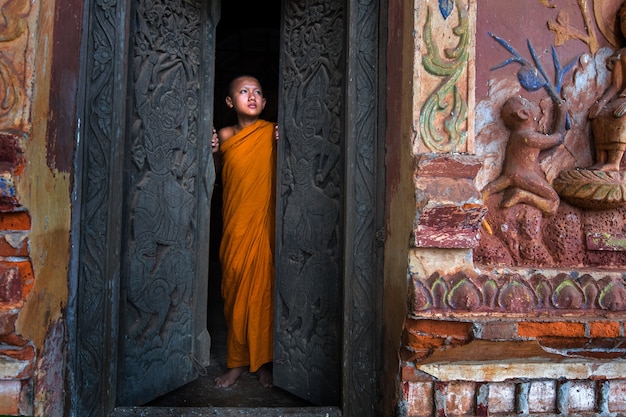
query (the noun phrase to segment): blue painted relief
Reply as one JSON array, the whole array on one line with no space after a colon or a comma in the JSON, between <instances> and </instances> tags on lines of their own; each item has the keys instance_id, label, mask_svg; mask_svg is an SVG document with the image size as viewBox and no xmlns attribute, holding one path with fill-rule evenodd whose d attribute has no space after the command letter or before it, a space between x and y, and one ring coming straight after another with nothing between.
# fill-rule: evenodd
<instances>
[{"instance_id":1,"label":"blue painted relief","mask_svg":"<svg viewBox=\"0 0 626 417\"><path fill-rule=\"evenodd\" d=\"M529 92L533 92L543 88L547 91L551 98L556 102L561 101L561 88L564 77L569 70L572 69L578 60L578 56L573 59L562 67L554 46L551 47L555 70L555 82L552 84L540 61L534 48L529 39L527 42L533 60L533 64L519 54L516 50L503 39L494 34L488 33L493 38L511 54L511 57L490 69L495 70L501 68L514 62L519 63L522 67L517 71L517 76L521 86Z\"/></svg>"},{"instance_id":2,"label":"blue painted relief","mask_svg":"<svg viewBox=\"0 0 626 417\"><path fill-rule=\"evenodd\" d=\"M452 0L439 0L439 9L444 19L444 20L448 18L452 12L454 8L454 1Z\"/></svg>"}]
</instances>

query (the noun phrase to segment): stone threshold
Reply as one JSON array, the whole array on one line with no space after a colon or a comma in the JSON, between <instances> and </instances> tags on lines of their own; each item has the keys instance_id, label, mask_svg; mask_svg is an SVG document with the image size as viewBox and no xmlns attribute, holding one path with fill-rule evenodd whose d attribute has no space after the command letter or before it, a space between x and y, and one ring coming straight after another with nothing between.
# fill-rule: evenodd
<instances>
[{"instance_id":1,"label":"stone threshold","mask_svg":"<svg viewBox=\"0 0 626 417\"><path fill-rule=\"evenodd\" d=\"M216 407L117 407L108 417L243 417L284 417L288 416L309 417L341 417L342 413L340 409L336 407L285 407L277 408L255 407L250 408L228 407L222 408Z\"/></svg>"},{"instance_id":2,"label":"stone threshold","mask_svg":"<svg viewBox=\"0 0 626 417\"><path fill-rule=\"evenodd\" d=\"M436 352L424 360L415 364L417 369L443 382L451 381L498 382L513 380L550 379L586 380L600 380L623 379L626 374L626 361L622 359L612 359L608 360L580 357L569 357L549 352L543 349L537 341L487 341L477 340L464 345Z\"/></svg>"}]
</instances>

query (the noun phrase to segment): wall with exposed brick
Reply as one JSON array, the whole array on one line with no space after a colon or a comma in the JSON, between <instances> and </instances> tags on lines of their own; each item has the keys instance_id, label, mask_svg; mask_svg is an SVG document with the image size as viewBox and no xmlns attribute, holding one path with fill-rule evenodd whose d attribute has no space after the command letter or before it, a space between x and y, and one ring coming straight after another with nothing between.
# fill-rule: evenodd
<instances>
[{"instance_id":1,"label":"wall with exposed brick","mask_svg":"<svg viewBox=\"0 0 626 417\"><path fill-rule=\"evenodd\" d=\"M56 53L64 48L78 56L80 39L71 29L81 18L81 9L64 6L58 9L55 1L10 1L2 6L3 23L0 29L1 57L0 62L1 83L0 134L0 415L59 415L66 400L63 396L65 373L64 353L66 339L63 313L67 302L70 247L70 221L71 191L69 166L58 163L73 159L74 125L76 108L64 109L55 100L71 101L77 92L75 84L51 96L51 89L59 78L57 70L62 69L65 82L72 79L73 68L78 62ZM64 19L64 31L75 39L72 44L61 44L58 36L54 37L55 19ZM63 132L53 128L60 118L68 130Z\"/></svg>"},{"instance_id":2,"label":"wall with exposed brick","mask_svg":"<svg viewBox=\"0 0 626 417\"><path fill-rule=\"evenodd\" d=\"M602 54L612 47L609 26L596 18L609 15L616 2L594 2L594 21L584 19L592 12L571 0L503 2L499 0L419 1L389 0L386 185L387 240L385 245L384 382L399 388L391 396L386 389L386 412L409 416L477 415L535 413L548 415L626 413L626 379L623 317L626 307L624 281L623 208L594 213L576 207L561 213L545 232L549 245L537 238L543 216L532 209L512 211L520 232L506 244L509 217L494 209L495 202L482 200L481 189L499 172L506 134L496 110L508 94L523 94L538 102L543 91L521 91L519 66L493 67L511 56L489 33L496 34L530 59L526 39L532 40L551 75L553 61L549 48L554 45L563 63L580 56L577 78L569 71L570 91L576 99L571 121L583 124L585 106L603 82ZM82 0L63 1L12 1L3 6L0 115L0 395L0 415L58 415L64 407L65 319L69 282L71 197ZM565 150L541 161L546 167L555 160L573 164L590 157L589 148L582 145L586 130L579 129ZM576 28L587 35L578 40L570 39ZM597 68L597 79L584 71Z\"/></svg>"},{"instance_id":3,"label":"wall with exposed brick","mask_svg":"<svg viewBox=\"0 0 626 417\"><path fill-rule=\"evenodd\" d=\"M555 71L572 61L556 90L567 91L571 125L564 135L564 144L551 153L541 153L539 169L551 183L567 167L587 167L591 160L587 109L601 92L606 75L604 60L616 46L615 12L623 2L595 2L594 10L568 0L503 2L466 0L458 2L414 1L412 14L415 48L413 88L412 168L415 202L408 253L406 313L398 347L401 391L395 413L402 416L573 415L597 415L626 412L624 359L626 354L623 318L626 313L625 260L621 242L623 208L614 206L592 212L562 199L555 215L546 214L530 200L504 208L498 205L504 196L483 198L481 190L501 173L508 133L500 119L499 110L506 97L520 95L543 106L537 129L548 129L552 115L549 88L557 79ZM529 89L528 80L541 78L544 69L549 73L544 84ZM436 97L443 106L429 105ZM469 30L472 41L464 39Z\"/></svg>"}]
</instances>

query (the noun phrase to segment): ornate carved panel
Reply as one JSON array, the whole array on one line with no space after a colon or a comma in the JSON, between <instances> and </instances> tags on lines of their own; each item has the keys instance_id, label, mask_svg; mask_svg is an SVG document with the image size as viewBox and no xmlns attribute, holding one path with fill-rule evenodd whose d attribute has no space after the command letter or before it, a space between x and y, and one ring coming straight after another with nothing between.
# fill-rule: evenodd
<instances>
[{"instance_id":1,"label":"ornate carved panel","mask_svg":"<svg viewBox=\"0 0 626 417\"><path fill-rule=\"evenodd\" d=\"M337 2L309 1L290 1L285 3L282 95L281 102L283 135L280 142L279 159L279 179L280 203L277 210L278 236L276 294L275 357L274 378L278 385L317 404L339 404L341 396L341 350L342 254L343 220L341 214L343 208L344 144L342 117L343 104L345 15L344 4Z\"/></svg>"},{"instance_id":2,"label":"ornate carved panel","mask_svg":"<svg viewBox=\"0 0 626 417\"><path fill-rule=\"evenodd\" d=\"M518 314L552 316L568 315L570 316L595 314L599 316L626 311L626 289L622 273L601 274L551 271L552 277L547 271L543 273L526 271L501 273L479 274L472 271L461 271L455 274L445 275L435 272L425 279L414 273L411 277L411 284L409 288L409 314L415 316L439 315L444 313L499 314L503 316Z\"/></svg>"},{"instance_id":3,"label":"ornate carved panel","mask_svg":"<svg viewBox=\"0 0 626 417\"><path fill-rule=\"evenodd\" d=\"M279 248L292 243L284 264L297 272L287 284L300 298L284 297L292 311L279 310L281 326L293 325L286 336L307 335L296 342L326 367L320 380L333 379L331 404L343 404L343 415L373 416L376 398L380 323L375 321L379 298L375 268L375 201L380 201L376 188L376 137L378 57L377 1L351 1L348 27L345 4L318 0L310 2L294 1L286 5L284 52L283 119L280 145L287 157L283 159L282 198L278 214L296 228L280 234ZM210 155L200 154L190 134L188 142L175 139L182 131L206 135L194 123L210 120L210 111L184 118L150 119L161 105L171 117L181 96L157 88L158 81L168 80L179 93L193 76L198 76L201 96L212 97L212 87L203 84L208 74L194 74L197 67L186 61L183 72L177 71L179 49L189 46L188 36L161 38L167 32L189 30L183 23L195 14L178 14L183 2L165 1L137 7L144 20L129 12L130 4L119 0L115 3L94 1L88 14L85 78L86 89L84 130L82 175L77 184L80 196L79 277L73 288L74 323L72 368L74 385L73 416L105 416L115 405L117 344L118 303L120 276L133 269L151 280L164 276L175 265L173 252L182 253L194 240L185 232L204 227L201 220L190 226L183 216L173 217L168 209L148 216L157 188L167 192L159 209L185 203L184 196L196 196L201 202L211 190ZM126 328L136 330L125 351L143 343L159 348L158 341L177 316L171 302L164 323L159 327L156 315L143 328L135 318L151 309L139 305L148 297L131 291L137 282L127 282L121 297L132 302L122 313ZM134 61L128 77L141 93L126 100L127 57ZM319 368L304 360L303 351L296 350L294 365L305 365L314 376ZM307 295L318 294L317 277L331 278L319 288L321 296L308 301L309 312L301 306ZM175 169L157 165L159 152L174 162ZM131 18L136 25L137 43L126 39ZM135 198L123 201L120 185L126 173L126 188ZM199 36L211 43L211 21ZM194 151L201 166L196 168L186 163ZM151 52L137 46L142 42L159 46ZM202 254L199 248L191 257L197 268ZM346 92L348 71L357 81ZM154 135L155 126L165 127L163 137ZM349 36L352 54L348 57L344 45ZM303 321L288 321L301 310ZM143 91L145 73L154 74ZM129 239L122 247L121 230ZM184 4L192 10L199 3ZM130 126L128 137L121 127ZM315 221L300 216L307 212ZM116 248L124 247L123 258ZM348 103L346 93L354 95ZM351 211L344 221L344 211Z\"/></svg>"},{"instance_id":4,"label":"ornate carved panel","mask_svg":"<svg viewBox=\"0 0 626 417\"><path fill-rule=\"evenodd\" d=\"M110 340L117 340L117 312L111 308L118 303L119 251L108 251L119 246L119 234L122 196L119 190L122 170L119 144L122 137L120 128L123 124L120 109L124 109L125 86L124 45L127 34L127 1L89 3L89 16L85 25L86 32L85 64L82 70L85 86L84 118L82 122L84 138L78 149L81 155L76 188L79 201L80 219L78 224L73 224L73 231L80 227L78 238L77 282L72 283L68 322L72 337L69 352L74 353L70 365L74 380L72 388L72 416L104 416L113 408L115 397L109 392L115 381L114 368L117 345Z\"/></svg>"},{"instance_id":5,"label":"ornate carved panel","mask_svg":"<svg viewBox=\"0 0 626 417\"><path fill-rule=\"evenodd\" d=\"M125 184L129 199L124 202L125 223L122 235L123 261L121 280L121 342L118 369L118 403L127 405L142 404L195 378L193 344L194 300L207 302L199 294L192 297L195 279L207 280L206 275L199 276L197 250L207 249L208 230L195 227L209 207L201 206L203 150L211 148L201 139L207 128L201 125L200 104L202 99L203 1L150 0L137 2L133 11L132 45L129 119L125 153Z\"/></svg>"},{"instance_id":6,"label":"ornate carved panel","mask_svg":"<svg viewBox=\"0 0 626 417\"><path fill-rule=\"evenodd\" d=\"M380 185L383 179L382 155L383 142L379 141L378 104L380 98L378 61L379 57L379 1L357 0L349 2L347 58L347 72L349 81L346 86L346 130L347 134L345 197L344 300L343 381L344 403L343 415L357 417L382 415L375 400L380 397L378 376L380 369L380 356L381 324L378 320L381 307L382 284L381 261L382 242L376 239L377 230L382 227L382 191Z\"/></svg>"},{"instance_id":7,"label":"ornate carved panel","mask_svg":"<svg viewBox=\"0 0 626 417\"><path fill-rule=\"evenodd\" d=\"M184 383L195 374L192 362L208 352L205 324L192 319L206 317L206 279L208 271L208 208L215 176L209 147L213 89L210 80L213 62L214 23L208 13L209 3L198 1L133 1L123 2L91 2L86 26L85 102L84 141L79 150L83 155L77 188L80 199L80 228L78 263L78 284L74 287L70 318L76 317L71 350L78 352L72 361L75 394L72 399L72 414L79 416L105 416L118 403L138 404Z\"/></svg>"}]
</instances>

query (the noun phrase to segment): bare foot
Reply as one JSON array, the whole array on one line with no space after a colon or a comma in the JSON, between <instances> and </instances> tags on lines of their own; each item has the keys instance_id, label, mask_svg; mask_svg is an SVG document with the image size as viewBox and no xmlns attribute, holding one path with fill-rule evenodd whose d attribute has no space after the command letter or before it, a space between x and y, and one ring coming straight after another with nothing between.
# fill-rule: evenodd
<instances>
[{"instance_id":1,"label":"bare foot","mask_svg":"<svg viewBox=\"0 0 626 417\"><path fill-rule=\"evenodd\" d=\"M247 367L243 366L241 367L231 368L225 373L215 378L215 382L218 387L223 388L229 387L235 383L239 377L247 371Z\"/></svg>"},{"instance_id":2,"label":"bare foot","mask_svg":"<svg viewBox=\"0 0 626 417\"><path fill-rule=\"evenodd\" d=\"M273 380L272 363L268 362L260 367L256 373L259 382L263 387L267 388L271 388L273 385Z\"/></svg>"}]
</instances>

